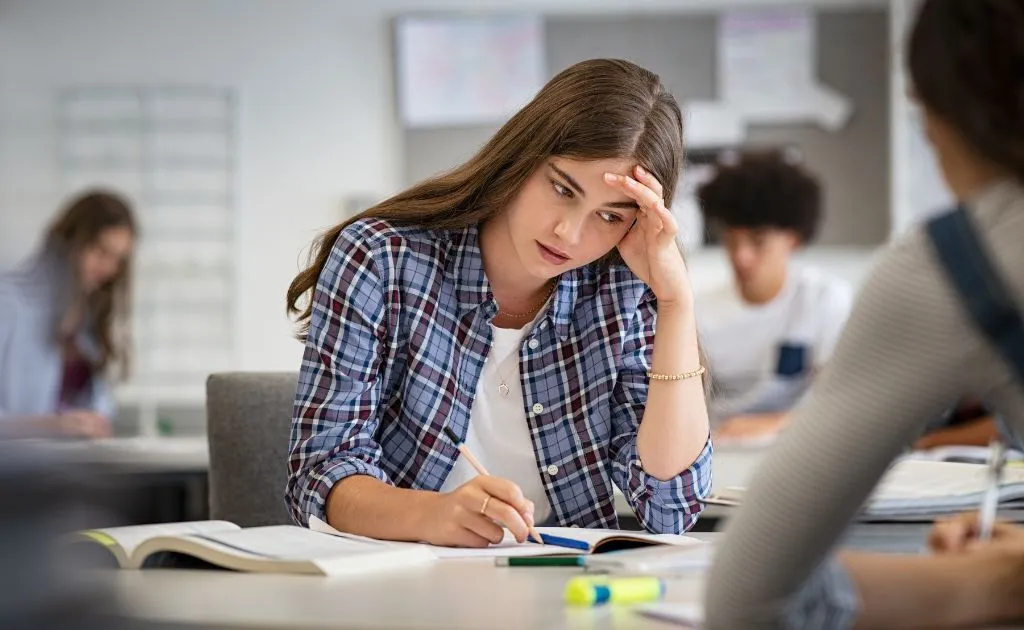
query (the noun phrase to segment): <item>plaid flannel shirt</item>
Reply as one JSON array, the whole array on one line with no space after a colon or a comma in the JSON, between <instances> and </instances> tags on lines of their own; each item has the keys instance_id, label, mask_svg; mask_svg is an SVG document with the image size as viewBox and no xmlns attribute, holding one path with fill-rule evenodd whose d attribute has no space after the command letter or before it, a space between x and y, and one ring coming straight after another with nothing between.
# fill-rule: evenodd
<instances>
[{"instance_id":1,"label":"plaid flannel shirt","mask_svg":"<svg viewBox=\"0 0 1024 630\"><path fill-rule=\"evenodd\" d=\"M395 227L383 220L363 219L347 227L336 242L314 290L311 326L301 367L292 423L286 501L294 522L304 525L311 514L324 519L325 500L334 484L351 475L368 475L398 487L438 491L460 453L441 431L447 426L464 439L480 374L491 345L491 321L498 311L484 271L476 227L451 232ZM624 265L591 265L562 274L551 306L526 336L520 353L524 411L535 448L538 469L552 508L552 519L562 526L617 527L612 482L622 490L642 525L652 532L681 533L694 525L711 485L711 440L691 466L676 477L663 482L643 472L635 440L648 389L646 373L652 356L656 314L654 294Z\"/></svg>"}]
</instances>

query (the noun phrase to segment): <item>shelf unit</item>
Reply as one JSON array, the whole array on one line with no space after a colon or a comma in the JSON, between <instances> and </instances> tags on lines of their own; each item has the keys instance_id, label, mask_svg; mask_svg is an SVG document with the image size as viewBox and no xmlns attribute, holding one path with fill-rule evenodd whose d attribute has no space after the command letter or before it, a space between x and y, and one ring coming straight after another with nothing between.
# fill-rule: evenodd
<instances>
[{"instance_id":1,"label":"shelf unit","mask_svg":"<svg viewBox=\"0 0 1024 630\"><path fill-rule=\"evenodd\" d=\"M134 345L133 375L119 393L120 404L136 408L140 435L158 434L162 408L187 404L202 406L202 388L208 373L233 368L236 360L235 326L237 171L237 96L232 89L215 86L127 85L72 87L59 94L59 163L67 195L94 187L110 188L129 197L134 203L141 229L133 277L132 326Z\"/></svg>"}]
</instances>

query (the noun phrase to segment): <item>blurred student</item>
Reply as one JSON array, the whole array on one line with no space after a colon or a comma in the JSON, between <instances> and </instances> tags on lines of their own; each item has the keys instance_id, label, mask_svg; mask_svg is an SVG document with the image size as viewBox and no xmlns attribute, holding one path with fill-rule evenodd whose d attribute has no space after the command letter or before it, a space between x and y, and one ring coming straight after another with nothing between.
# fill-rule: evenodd
<instances>
[{"instance_id":1,"label":"blurred student","mask_svg":"<svg viewBox=\"0 0 1024 630\"><path fill-rule=\"evenodd\" d=\"M924 0L910 37L907 58L915 96L922 108L925 129L936 152L944 178L962 206L907 234L884 253L865 281L834 354L790 426L758 470L714 560L707 586L706 626L712 630L760 628L924 628L977 626L1024 618L1024 550L1018 530L1005 530L989 541L978 540L969 526L962 537L972 541L940 554L910 556L848 552L832 555L843 534L890 464L918 436L924 426L961 400L980 399L1018 436L1024 434L1024 354L1018 341L1024 333L1024 121L1024 3L1017 0ZM980 309L1001 314L997 319L981 318ZM1001 322L1001 336L995 335L990 321Z\"/></svg>"},{"instance_id":2,"label":"blurred student","mask_svg":"<svg viewBox=\"0 0 1024 630\"><path fill-rule=\"evenodd\" d=\"M852 289L846 281L809 266L799 265L792 260L794 253L813 239L820 223L821 190L817 179L776 151L742 155L736 162L720 165L716 175L697 191L705 223L719 235L732 269L733 280L696 297L697 314L714 384L710 410L716 441L769 438L785 425L790 410L799 403L815 375L829 357L848 314L852 300Z\"/></svg>"},{"instance_id":3,"label":"blurred student","mask_svg":"<svg viewBox=\"0 0 1024 630\"><path fill-rule=\"evenodd\" d=\"M0 275L0 437L34 436L99 437L110 435L114 405L108 386L108 374L125 366L128 351L127 339L130 263L137 231L135 218L127 202L114 194L95 190L73 200L49 226L39 252L14 271Z\"/></svg>"}]
</instances>

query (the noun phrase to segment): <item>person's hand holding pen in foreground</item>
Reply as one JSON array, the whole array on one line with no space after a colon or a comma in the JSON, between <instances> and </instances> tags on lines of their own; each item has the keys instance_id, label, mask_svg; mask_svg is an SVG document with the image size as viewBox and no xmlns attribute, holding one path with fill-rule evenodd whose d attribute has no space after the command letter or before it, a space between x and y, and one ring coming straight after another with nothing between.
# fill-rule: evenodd
<instances>
[{"instance_id":1,"label":"person's hand holding pen in foreground","mask_svg":"<svg viewBox=\"0 0 1024 630\"><path fill-rule=\"evenodd\" d=\"M969 512L937 521L929 536L928 542L931 550L937 553L958 553L972 551L983 551L988 548L999 549L1009 552L1015 549L1022 559L1022 571L1024 571L1024 527L1003 521L996 522L992 527L990 539L986 540L980 539L981 521L980 512Z\"/></svg>"},{"instance_id":2,"label":"person's hand holding pen in foreground","mask_svg":"<svg viewBox=\"0 0 1024 630\"><path fill-rule=\"evenodd\" d=\"M984 597L995 603L992 609L1003 610L1007 604L1010 608L1002 618L1011 619L1024 618L1024 527L1006 522L994 522L989 538L978 537L982 530L980 512L973 512L937 521L929 536L928 544L937 557L960 557L966 564L961 567L963 580L971 580L984 585Z\"/></svg>"}]
</instances>

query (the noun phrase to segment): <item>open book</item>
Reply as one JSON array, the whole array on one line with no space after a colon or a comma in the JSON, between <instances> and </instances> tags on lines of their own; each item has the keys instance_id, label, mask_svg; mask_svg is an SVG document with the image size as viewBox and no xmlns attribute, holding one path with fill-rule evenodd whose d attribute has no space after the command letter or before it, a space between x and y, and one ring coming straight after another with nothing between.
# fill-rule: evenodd
<instances>
[{"instance_id":1,"label":"open book","mask_svg":"<svg viewBox=\"0 0 1024 630\"><path fill-rule=\"evenodd\" d=\"M912 451L903 456L904 459L913 459L965 463L986 464L989 460L991 448L987 446L955 445L948 445L925 450ZM1005 457L1007 462L1024 462L1024 452L1012 448L1006 450Z\"/></svg>"},{"instance_id":2,"label":"open book","mask_svg":"<svg viewBox=\"0 0 1024 630\"><path fill-rule=\"evenodd\" d=\"M307 574L335 576L406 567L426 563L437 558L427 547L399 547L370 540L354 540L331 536L294 526L273 526L242 529L232 523L223 521L201 521L196 522L120 527L83 531L72 535L71 542L106 550L108 558L120 568L219 568L250 572Z\"/></svg>"},{"instance_id":3,"label":"open book","mask_svg":"<svg viewBox=\"0 0 1024 630\"><path fill-rule=\"evenodd\" d=\"M859 519L864 520L906 519L918 517L930 519L940 516L978 509L988 484L988 471L986 465L923 460L907 458L897 461L885 474L863 507ZM1019 507L1024 499L1024 467L1008 466L1004 469L1000 490L1000 509ZM740 505L746 489L731 487L716 492L707 502L722 505Z\"/></svg>"},{"instance_id":4,"label":"open book","mask_svg":"<svg viewBox=\"0 0 1024 630\"><path fill-rule=\"evenodd\" d=\"M413 543L385 543L398 546L429 547L438 558L486 558L524 556L579 555L597 554L656 545L686 545L701 544L699 540L686 536L670 534L651 534L643 532L599 529L550 527L537 527L538 531L545 540L561 540L572 541L573 547L556 544L537 544L533 542L518 543L510 533L506 531L504 541L486 548L458 548L442 547ZM370 539L338 531L317 517L311 516L308 522L311 530L357 541L375 541Z\"/></svg>"},{"instance_id":5,"label":"open book","mask_svg":"<svg viewBox=\"0 0 1024 630\"><path fill-rule=\"evenodd\" d=\"M629 549L617 552L588 556L583 563L588 569L613 573L680 575L702 572L710 567L715 549L714 544L693 539L688 539L694 544L678 545L658 545Z\"/></svg>"}]
</instances>

